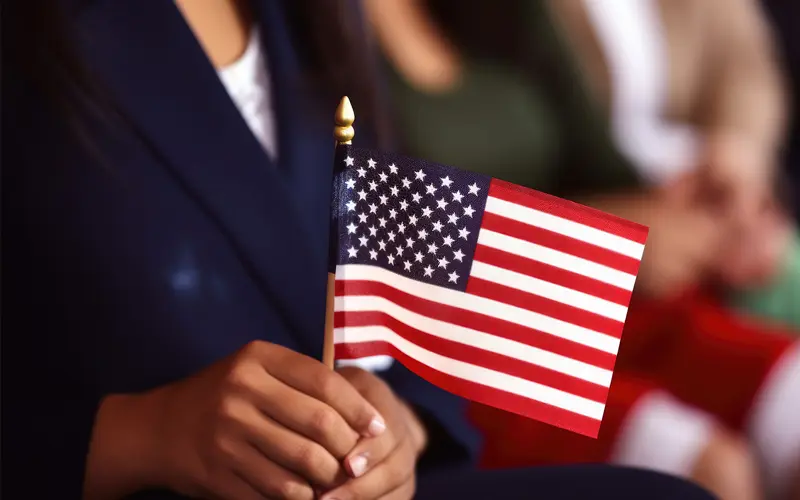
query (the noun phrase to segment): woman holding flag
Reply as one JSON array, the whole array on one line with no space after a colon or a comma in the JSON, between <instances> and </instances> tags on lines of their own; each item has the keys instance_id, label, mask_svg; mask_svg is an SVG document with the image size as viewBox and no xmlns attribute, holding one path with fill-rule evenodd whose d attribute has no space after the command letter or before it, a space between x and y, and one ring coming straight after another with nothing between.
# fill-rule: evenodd
<instances>
[{"instance_id":1,"label":"woman holding flag","mask_svg":"<svg viewBox=\"0 0 800 500\"><path fill-rule=\"evenodd\" d=\"M8 498L113 498L331 499L486 498L583 498L601 491L614 498L705 499L706 492L668 476L599 466L477 473L469 466L477 448L476 436L465 420L463 403L396 364L380 377L352 367L333 371L319 362L324 321L330 199L330 103L346 91L358 101L363 135L380 128L373 83L355 2L240 2L229 0L203 2L65 1L13 2L5 11L11 52L4 68L4 237L4 490Z\"/></svg>"}]
</instances>

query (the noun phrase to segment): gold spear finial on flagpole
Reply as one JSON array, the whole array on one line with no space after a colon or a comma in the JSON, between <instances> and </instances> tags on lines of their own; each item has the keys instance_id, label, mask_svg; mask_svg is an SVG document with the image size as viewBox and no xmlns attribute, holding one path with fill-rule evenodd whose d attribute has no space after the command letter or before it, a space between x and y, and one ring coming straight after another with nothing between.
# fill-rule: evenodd
<instances>
[{"instance_id":1,"label":"gold spear finial on flagpole","mask_svg":"<svg viewBox=\"0 0 800 500\"><path fill-rule=\"evenodd\" d=\"M355 130L352 126L355 120L355 116L354 111L348 97L343 96L336 110L335 118L334 136L338 144L351 144L355 134Z\"/></svg>"},{"instance_id":2,"label":"gold spear finial on flagpole","mask_svg":"<svg viewBox=\"0 0 800 500\"><path fill-rule=\"evenodd\" d=\"M322 362L332 370L334 367L335 354L333 324L334 312L335 278L335 274L328 273L326 311ZM343 96L335 112L335 118L334 137L337 144L351 144L356 132L352 126L355 120L355 114L348 97Z\"/></svg>"}]
</instances>

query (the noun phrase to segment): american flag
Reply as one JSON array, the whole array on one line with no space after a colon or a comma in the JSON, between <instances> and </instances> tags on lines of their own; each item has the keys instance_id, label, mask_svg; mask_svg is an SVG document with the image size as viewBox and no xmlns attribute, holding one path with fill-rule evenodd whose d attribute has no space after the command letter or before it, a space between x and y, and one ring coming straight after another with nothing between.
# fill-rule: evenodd
<instances>
[{"instance_id":1,"label":"american flag","mask_svg":"<svg viewBox=\"0 0 800 500\"><path fill-rule=\"evenodd\" d=\"M428 381L460 396L594 437L598 434L629 302L648 232L648 228L581 205L489 177L424 161L342 145L337 148L333 195L332 258L335 262L334 337L336 360L349 360L388 354Z\"/></svg>"}]
</instances>

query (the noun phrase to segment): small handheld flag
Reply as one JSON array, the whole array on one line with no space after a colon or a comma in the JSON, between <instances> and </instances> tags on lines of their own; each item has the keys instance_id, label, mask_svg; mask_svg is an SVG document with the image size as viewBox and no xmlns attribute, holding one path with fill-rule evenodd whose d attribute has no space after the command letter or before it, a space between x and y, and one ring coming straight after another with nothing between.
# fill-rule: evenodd
<instances>
[{"instance_id":1,"label":"small handheld flag","mask_svg":"<svg viewBox=\"0 0 800 500\"><path fill-rule=\"evenodd\" d=\"M332 212L332 255L336 265L332 325L336 359L353 359L388 354L425 379L460 396L594 437L598 434L627 311L648 231L645 227L575 203L483 175L425 161L353 147L351 134L337 135Z\"/></svg>"}]
</instances>

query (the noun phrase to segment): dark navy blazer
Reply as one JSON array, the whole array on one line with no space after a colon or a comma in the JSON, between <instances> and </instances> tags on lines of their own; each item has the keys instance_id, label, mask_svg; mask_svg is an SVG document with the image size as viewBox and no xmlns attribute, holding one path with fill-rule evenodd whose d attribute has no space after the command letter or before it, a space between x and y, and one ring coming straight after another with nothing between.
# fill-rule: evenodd
<instances>
[{"instance_id":1,"label":"dark navy blazer","mask_svg":"<svg viewBox=\"0 0 800 500\"><path fill-rule=\"evenodd\" d=\"M4 76L3 249L3 428L4 486L26 486L25 498L78 498L93 415L103 394L144 390L185 377L259 338L317 357L321 355L326 277L334 101L320 104L309 88L299 86L302 69L277 1L256 2L272 79L279 132L279 162L271 161L248 128L172 1L99 0L75 13L85 60L130 122L123 126L96 121L90 131L100 155L80 145L34 91L6 72ZM475 450L475 435L464 419L462 401L430 385L395 363L385 376L399 394L418 407L433 426L437 421L453 439L450 458L465 457Z\"/></svg>"}]
</instances>

